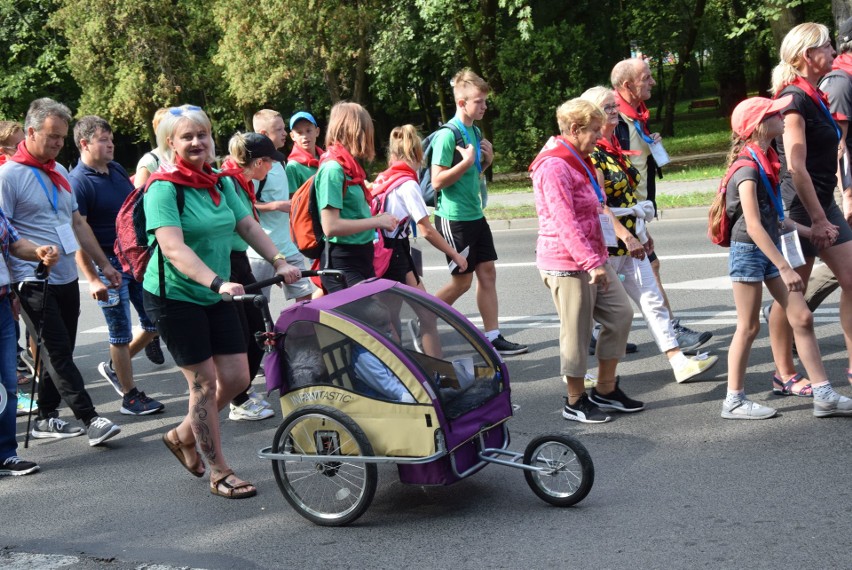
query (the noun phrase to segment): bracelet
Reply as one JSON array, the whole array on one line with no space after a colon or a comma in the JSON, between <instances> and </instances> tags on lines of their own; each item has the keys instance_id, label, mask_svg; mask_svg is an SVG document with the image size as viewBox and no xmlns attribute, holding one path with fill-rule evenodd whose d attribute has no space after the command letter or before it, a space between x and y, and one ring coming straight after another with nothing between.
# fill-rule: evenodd
<instances>
[{"instance_id":1,"label":"bracelet","mask_svg":"<svg viewBox=\"0 0 852 570\"><path fill-rule=\"evenodd\" d=\"M279 252L270 260L270 264L274 265L274 263L278 260L282 260L286 262L286 256L280 252Z\"/></svg>"},{"instance_id":2,"label":"bracelet","mask_svg":"<svg viewBox=\"0 0 852 570\"><path fill-rule=\"evenodd\" d=\"M209 287L214 293L219 293L222 286L225 282L223 279L218 276L216 276L211 283Z\"/></svg>"}]
</instances>

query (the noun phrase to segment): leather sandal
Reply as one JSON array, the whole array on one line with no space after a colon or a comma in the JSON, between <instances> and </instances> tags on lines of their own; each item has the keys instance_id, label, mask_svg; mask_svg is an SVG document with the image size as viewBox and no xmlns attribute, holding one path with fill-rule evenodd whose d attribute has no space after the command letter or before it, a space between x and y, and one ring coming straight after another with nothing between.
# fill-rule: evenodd
<instances>
[{"instance_id":1,"label":"leather sandal","mask_svg":"<svg viewBox=\"0 0 852 570\"><path fill-rule=\"evenodd\" d=\"M802 380L803 378L800 374L796 373L786 381L785 381L776 374L773 374L773 394L781 396L793 396L809 398L813 396L813 390L811 384L809 383L802 387L798 391L794 391L793 385Z\"/></svg>"},{"instance_id":2,"label":"leather sandal","mask_svg":"<svg viewBox=\"0 0 852 570\"><path fill-rule=\"evenodd\" d=\"M202 477L206 472L206 467L202 458L197 449L193 446L196 456L195 461L190 464L187 460L183 450L189 448L181 442L175 428L162 435L162 441L166 446L175 456L184 468L194 476L198 478ZM169 433L174 433L175 442L172 442L169 438ZM199 467L202 470L199 472Z\"/></svg>"},{"instance_id":3,"label":"leather sandal","mask_svg":"<svg viewBox=\"0 0 852 570\"><path fill-rule=\"evenodd\" d=\"M211 477L210 489L212 494L229 499L240 499L253 497L258 493L253 484L247 481L243 481L239 483L232 484L227 481L227 477L234 475L233 470L229 470L216 477ZM224 486L224 490L219 488Z\"/></svg>"}]
</instances>

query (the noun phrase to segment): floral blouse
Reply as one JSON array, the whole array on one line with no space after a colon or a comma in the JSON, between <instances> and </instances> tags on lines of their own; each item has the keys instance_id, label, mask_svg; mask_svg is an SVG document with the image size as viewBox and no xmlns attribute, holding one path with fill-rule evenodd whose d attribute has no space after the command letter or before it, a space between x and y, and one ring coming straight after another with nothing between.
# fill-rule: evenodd
<instances>
[{"instance_id":1,"label":"floral blouse","mask_svg":"<svg viewBox=\"0 0 852 570\"><path fill-rule=\"evenodd\" d=\"M627 157L622 158L627 167L626 171L622 168L616 156L597 145L590 156L596 168L601 171L604 177L606 198L607 205L612 208L626 208L634 206L637 202L635 190L640 178L639 171L632 165ZM630 254L623 241L619 239L616 247L608 247L609 256L624 256ZM636 237L636 216L619 217L620 222Z\"/></svg>"}]
</instances>

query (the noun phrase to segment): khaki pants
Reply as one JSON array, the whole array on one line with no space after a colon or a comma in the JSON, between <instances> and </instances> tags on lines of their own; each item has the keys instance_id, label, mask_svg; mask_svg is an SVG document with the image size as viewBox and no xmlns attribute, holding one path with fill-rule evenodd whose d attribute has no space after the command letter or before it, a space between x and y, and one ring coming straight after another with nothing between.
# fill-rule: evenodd
<instances>
[{"instance_id":1,"label":"khaki pants","mask_svg":"<svg viewBox=\"0 0 852 570\"><path fill-rule=\"evenodd\" d=\"M627 339L632 323L633 311L623 286L613 269L607 264L605 268L609 278L609 286L605 292L597 286L590 285L588 272L566 277L554 277L540 271L545 286L550 290L560 322L560 374L572 377L583 377L588 369L588 349L591 339L593 320L601 324L601 331L597 343L596 353L598 358L604 360L620 359L624 357Z\"/></svg>"}]
</instances>

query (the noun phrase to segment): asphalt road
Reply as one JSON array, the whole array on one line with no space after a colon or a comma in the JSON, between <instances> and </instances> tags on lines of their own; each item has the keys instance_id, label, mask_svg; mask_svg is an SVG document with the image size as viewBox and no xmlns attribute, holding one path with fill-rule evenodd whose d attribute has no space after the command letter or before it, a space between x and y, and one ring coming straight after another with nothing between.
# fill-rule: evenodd
<instances>
[{"instance_id":1,"label":"asphalt road","mask_svg":"<svg viewBox=\"0 0 852 570\"><path fill-rule=\"evenodd\" d=\"M552 304L534 266L535 229L496 231L501 328L508 338L530 345L530 354L508 358L516 416L510 423L514 449L521 450L535 434L564 431L581 438L595 460L596 482L589 496L575 508L559 509L544 504L529 490L520 471L494 465L452 487L428 488L401 485L392 466L379 466L379 488L370 510L350 528L317 528L294 513L277 490L269 464L255 457L256 450L269 444L281 417L257 423L223 422L226 454L238 474L258 484L257 498L232 502L210 495L206 482L189 477L160 442L160 436L186 412L186 384L170 360L158 368L140 356L134 362L140 387L167 405L164 414L142 418L120 417L117 396L95 370L99 361L108 358L102 316L84 292L76 357L99 411L122 424L123 433L103 446L89 449L85 438L36 441L20 453L41 463L41 474L0 480L1 529L0 567L45 568L137 568L155 564L209 568L347 567L482 568L560 567L573 568L710 568L849 567L845 545L850 532L849 437L852 419L814 419L809 400L773 397L770 391L771 359L765 327L754 346L746 389L754 399L780 409L779 418L754 422L721 420L718 413L725 393L726 349L734 329L735 314L726 274L726 252L705 240L705 224L699 219L655 222L652 227L674 310L689 327L715 332L707 348L720 356L720 364L699 380L678 386L638 315L630 338L641 348L618 367L624 390L647 403L646 412L618 416L614 422L590 427L566 422L560 416L564 386L558 377L557 323ZM846 355L838 322L836 293L818 314L818 332L830 375L843 394L852 396L844 374ZM426 287L434 291L445 279L440 256L426 250ZM456 305L477 323L473 292ZM69 557L32 557L31 553Z\"/></svg>"}]
</instances>

